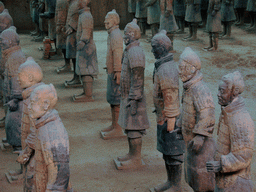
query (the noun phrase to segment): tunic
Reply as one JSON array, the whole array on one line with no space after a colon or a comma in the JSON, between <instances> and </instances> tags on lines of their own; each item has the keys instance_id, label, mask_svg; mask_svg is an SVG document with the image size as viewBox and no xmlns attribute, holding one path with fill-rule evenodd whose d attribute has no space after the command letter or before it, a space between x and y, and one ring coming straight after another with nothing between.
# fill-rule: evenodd
<instances>
[{"instance_id":1,"label":"tunic","mask_svg":"<svg viewBox=\"0 0 256 192\"><path fill-rule=\"evenodd\" d=\"M215 149L215 144L212 136L214 128L215 118L213 98L209 89L203 81L202 79L203 77L200 71L197 71L195 76L187 82L183 84L182 109L181 116L179 120L181 123L183 137L186 144L185 161L184 168L185 166L185 179L188 184L192 187L194 191L213 191L215 186L214 173L207 172L206 166L206 162L213 160ZM197 152L192 151L192 146L188 143L197 135L201 135L205 137L204 143L201 150Z\"/></svg>"},{"instance_id":2,"label":"tunic","mask_svg":"<svg viewBox=\"0 0 256 192\"><path fill-rule=\"evenodd\" d=\"M185 0L175 0L173 1L174 11L174 16L179 17L185 17L186 6L185 5Z\"/></svg>"},{"instance_id":3,"label":"tunic","mask_svg":"<svg viewBox=\"0 0 256 192\"><path fill-rule=\"evenodd\" d=\"M136 0L136 12L135 17L139 19L144 18L148 17L147 16L147 9L145 8L144 7L147 2L147 0Z\"/></svg>"},{"instance_id":4,"label":"tunic","mask_svg":"<svg viewBox=\"0 0 256 192\"><path fill-rule=\"evenodd\" d=\"M79 0L71 0L69 4L67 20L66 21L66 28L67 30L70 26L73 30L73 32L69 35L67 36L66 45L66 58L67 58L71 59L76 58L76 44L77 46L76 38L76 34L78 22L79 14L79 10L78 6Z\"/></svg>"},{"instance_id":5,"label":"tunic","mask_svg":"<svg viewBox=\"0 0 256 192\"><path fill-rule=\"evenodd\" d=\"M214 158L217 161L221 161L222 168L220 172L216 173L216 182L218 191L221 189L222 192L234 191L234 192L239 191L249 192L253 191L253 185L251 179L251 163L253 154L254 146L254 123L250 115L245 107L244 99L240 96L235 99L226 107L222 107L222 111L220 117L218 128L217 150Z\"/></svg>"},{"instance_id":6,"label":"tunic","mask_svg":"<svg viewBox=\"0 0 256 192\"><path fill-rule=\"evenodd\" d=\"M36 192L45 192L46 190L53 191L66 191L68 186L70 174L69 165L69 140L67 132L61 120L57 111L53 109L49 111L43 116L38 120L36 120L36 135L37 137L35 147L36 147L35 152L36 168L35 166L36 173L35 178L36 182Z\"/></svg>"},{"instance_id":7,"label":"tunic","mask_svg":"<svg viewBox=\"0 0 256 192\"><path fill-rule=\"evenodd\" d=\"M135 13L136 11L136 0L128 0L128 12L131 13Z\"/></svg>"},{"instance_id":8,"label":"tunic","mask_svg":"<svg viewBox=\"0 0 256 192\"><path fill-rule=\"evenodd\" d=\"M66 42L67 36L65 32L66 28L65 28L67 17L68 10L69 4L66 0L57 0L55 17L56 21L56 27L60 27L62 30L60 32L56 32L56 42L57 48L62 49L66 49Z\"/></svg>"},{"instance_id":9,"label":"tunic","mask_svg":"<svg viewBox=\"0 0 256 192\"><path fill-rule=\"evenodd\" d=\"M123 45L123 38L120 30L118 25L117 25L108 30L107 49L106 64L108 76L107 83L107 102L111 105L118 105L120 104L120 100L121 94L119 89L121 85L117 85L115 80L114 77L115 72L121 72L122 65Z\"/></svg>"},{"instance_id":10,"label":"tunic","mask_svg":"<svg viewBox=\"0 0 256 192\"><path fill-rule=\"evenodd\" d=\"M160 26L159 31L164 30L168 31L166 32L168 33L172 33L178 30L178 26L177 26L175 18L172 12L169 17L165 17L165 10L166 12L168 10L173 11L172 4L172 0L160 0L160 8L161 12L160 21Z\"/></svg>"},{"instance_id":11,"label":"tunic","mask_svg":"<svg viewBox=\"0 0 256 192\"><path fill-rule=\"evenodd\" d=\"M97 58L96 47L93 38L93 18L90 11L90 8L83 8L85 9L79 11L79 16L78 27L76 36L77 40L77 44L80 41L86 42L89 41L85 45L81 50L77 50L76 61L76 74L81 75L86 75L95 76L95 78L98 74L98 63Z\"/></svg>"},{"instance_id":12,"label":"tunic","mask_svg":"<svg viewBox=\"0 0 256 192\"><path fill-rule=\"evenodd\" d=\"M256 4L255 0L248 0L247 7L247 11L250 12L256 12Z\"/></svg>"},{"instance_id":13,"label":"tunic","mask_svg":"<svg viewBox=\"0 0 256 192\"><path fill-rule=\"evenodd\" d=\"M220 0L210 0L209 3L208 12L206 28L207 32L213 32L218 33L222 31L221 22L221 11L220 13L221 4ZM215 10L216 13L215 16L212 16L212 12Z\"/></svg>"},{"instance_id":14,"label":"tunic","mask_svg":"<svg viewBox=\"0 0 256 192\"><path fill-rule=\"evenodd\" d=\"M201 14L201 13L200 9L196 10L195 7L196 6L201 5L201 0L186 0L186 10L185 21L193 23L193 22L198 23L202 21Z\"/></svg>"},{"instance_id":15,"label":"tunic","mask_svg":"<svg viewBox=\"0 0 256 192\"><path fill-rule=\"evenodd\" d=\"M160 21L160 11L159 0L152 0L149 2L153 3L148 7L147 8L147 22L149 25L154 24L156 23L157 25Z\"/></svg>"},{"instance_id":16,"label":"tunic","mask_svg":"<svg viewBox=\"0 0 256 192\"><path fill-rule=\"evenodd\" d=\"M221 6L221 21L225 22L229 22L234 21L236 20L236 16L234 10L234 0L223 0Z\"/></svg>"},{"instance_id":17,"label":"tunic","mask_svg":"<svg viewBox=\"0 0 256 192\"><path fill-rule=\"evenodd\" d=\"M18 69L20 65L26 61L26 58L24 54L21 50L20 46L15 46L3 51L3 56L6 58L4 78L4 98L6 98L6 103L14 99L18 100L18 109L15 111L11 111L9 107L6 116L5 125L7 140L10 145L18 147L21 146L21 125L22 111L23 103L21 93L22 95L22 90L19 84L17 79L18 75Z\"/></svg>"},{"instance_id":18,"label":"tunic","mask_svg":"<svg viewBox=\"0 0 256 192\"><path fill-rule=\"evenodd\" d=\"M121 77L120 83L121 97L120 110L119 115L118 124L126 130L144 130L150 127L149 123L146 108L146 98L144 94L144 77L145 61L145 57L144 53L142 49L139 45L141 43L137 40L128 45L124 51L123 55ZM127 105L130 100L136 100L138 105L137 109L137 113L135 115L131 115L131 107L127 107Z\"/></svg>"},{"instance_id":19,"label":"tunic","mask_svg":"<svg viewBox=\"0 0 256 192\"><path fill-rule=\"evenodd\" d=\"M157 123L162 122L166 122L168 118L173 118L177 117L180 113L179 106L180 108L179 101L179 78L177 66L173 59L173 54L170 53L166 56L162 58L157 60L155 64L154 77L153 99L157 118ZM177 132L171 133L167 132L166 126L161 126L160 127L158 123L157 130L157 147L158 151L159 151L165 155L181 155L184 153L185 145L184 140L178 139Z\"/></svg>"},{"instance_id":20,"label":"tunic","mask_svg":"<svg viewBox=\"0 0 256 192\"><path fill-rule=\"evenodd\" d=\"M248 0L235 0L234 3L234 8L236 9L241 8L245 9L247 6L247 4Z\"/></svg>"}]
</instances>

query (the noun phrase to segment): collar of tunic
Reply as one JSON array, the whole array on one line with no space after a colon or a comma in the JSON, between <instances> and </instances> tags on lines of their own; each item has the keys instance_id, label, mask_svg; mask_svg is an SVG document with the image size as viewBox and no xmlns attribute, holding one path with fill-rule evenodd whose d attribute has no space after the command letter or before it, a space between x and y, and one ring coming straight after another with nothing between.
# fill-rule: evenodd
<instances>
[{"instance_id":1,"label":"collar of tunic","mask_svg":"<svg viewBox=\"0 0 256 192\"><path fill-rule=\"evenodd\" d=\"M155 62L155 69L157 70L161 65L162 64L173 60L173 55L174 54L170 53L169 54L164 57L163 57L159 59Z\"/></svg>"},{"instance_id":2,"label":"collar of tunic","mask_svg":"<svg viewBox=\"0 0 256 192\"><path fill-rule=\"evenodd\" d=\"M228 113L226 114L231 113L232 113L240 110L244 108L245 106L244 98L241 96L239 96L233 100L230 104L225 107L223 107L221 108L223 112Z\"/></svg>"},{"instance_id":3,"label":"collar of tunic","mask_svg":"<svg viewBox=\"0 0 256 192\"><path fill-rule=\"evenodd\" d=\"M22 96L24 100L28 98L29 97L30 97L32 91L37 87L44 84L45 83L39 82L41 83L37 83L34 85L25 89L22 93Z\"/></svg>"},{"instance_id":4,"label":"collar of tunic","mask_svg":"<svg viewBox=\"0 0 256 192\"><path fill-rule=\"evenodd\" d=\"M80 10L79 11L78 13L81 14L85 12L90 11L90 8L88 7L86 7Z\"/></svg>"},{"instance_id":5,"label":"collar of tunic","mask_svg":"<svg viewBox=\"0 0 256 192\"><path fill-rule=\"evenodd\" d=\"M47 113L37 120L36 121L35 125L36 129L38 129L48 123L57 119L58 113L55 109L53 109L47 112Z\"/></svg>"},{"instance_id":6,"label":"collar of tunic","mask_svg":"<svg viewBox=\"0 0 256 192\"><path fill-rule=\"evenodd\" d=\"M139 46L140 44L139 40L135 40L135 41L130 43L130 44L126 46L125 50L127 51L131 48L135 46Z\"/></svg>"},{"instance_id":7,"label":"collar of tunic","mask_svg":"<svg viewBox=\"0 0 256 192\"><path fill-rule=\"evenodd\" d=\"M184 89L189 89L190 87L203 79L203 73L202 75L201 71L198 70L193 78L192 78L188 81L183 84Z\"/></svg>"},{"instance_id":8,"label":"collar of tunic","mask_svg":"<svg viewBox=\"0 0 256 192\"><path fill-rule=\"evenodd\" d=\"M2 53L5 58L6 58L11 54L16 51L21 50L21 47L19 46L14 46L10 48L3 51Z\"/></svg>"},{"instance_id":9,"label":"collar of tunic","mask_svg":"<svg viewBox=\"0 0 256 192\"><path fill-rule=\"evenodd\" d=\"M116 25L107 30L108 31L108 35L109 34L114 30L119 28L119 25Z\"/></svg>"}]
</instances>

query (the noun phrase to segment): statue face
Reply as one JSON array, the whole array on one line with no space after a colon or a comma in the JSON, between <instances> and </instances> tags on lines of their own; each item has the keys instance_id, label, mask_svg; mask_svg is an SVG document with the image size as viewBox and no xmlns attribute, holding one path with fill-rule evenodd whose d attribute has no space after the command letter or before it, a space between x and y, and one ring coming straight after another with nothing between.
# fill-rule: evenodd
<instances>
[{"instance_id":1,"label":"statue face","mask_svg":"<svg viewBox=\"0 0 256 192\"><path fill-rule=\"evenodd\" d=\"M180 59L179 62L179 75L182 81L182 82L186 82L191 79L194 75L196 70L195 71L195 67L192 66L182 59Z\"/></svg>"},{"instance_id":2,"label":"statue face","mask_svg":"<svg viewBox=\"0 0 256 192\"><path fill-rule=\"evenodd\" d=\"M115 27L115 23L114 19L112 19L108 17L106 17L104 22L105 26L105 27L107 30L113 27L114 25Z\"/></svg>"},{"instance_id":3,"label":"statue face","mask_svg":"<svg viewBox=\"0 0 256 192\"><path fill-rule=\"evenodd\" d=\"M42 98L40 99L37 94L31 94L30 98L30 102L28 106L29 114L29 116L33 119L37 119L41 117L47 112L49 105L48 106L46 102L44 102Z\"/></svg>"},{"instance_id":4,"label":"statue face","mask_svg":"<svg viewBox=\"0 0 256 192\"><path fill-rule=\"evenodd\" d=\"M156 41L152 41L151 44L152 48L151 52L152 52L155 58L156 59L160 59L161 57L166 55L167 54L169 53L160 45L162 44L158 44L160 43Z\"/></svg>"},{"instance_id":5,"label":"statue face","mask_svg":"<svg viewBox=\"0 0 256 192\"><path fill-rule=\"evenodd\" d=\"M4 50L9 49L11 47L10 42L9 40L5 39L0 37L0 45L3 51Z\"/></svg>"},{"instance_id":6,"label":"statue face","mask_svg":"<svg viewBox=\"0 0 256 192\"><path fill-rule=\"evenodd\" d=\"M127 30L128 31L125 30L124 32L124 36L123 37L124 43L126 46L133 42L134 40L135 42L135 36L133 31Z\"/></svg>"},{"instance_id":7,"label":"statue face","mask_svg":"<svg viewBox=\"0 0 256 192\"><path fill-rule=\"evenodd\" d=\"M222 106L227 106L230 102L231 104L232 98L232 92L230 88L229 90L228 84L222 81L221 81L219 85L218 93L217 95L218 99L218 103Z\"/></svg>"},{"instance_id":8,"label":"statue face","mask_svg":"<svg viewBox=\"0 0 256 192\"><path fill-rule=\"evenodd\" d=\"M28 87L32 86L32 83L33 79L31 79L31 75L29 75L24 71L22 71L18 73L18 79L17 79L22 89L28 88Z\"/></svg>"},{"instance_id":9,"label":"statue face","mask_svg":"<svg viewBox=\"0 0 256 192\"><path fill-rule=\"evenodd\" d=\"M78 7L79 9L83 9L83 8L87 7L88 1L89 0L79 0Z\"/></svg>"}]
</instances>

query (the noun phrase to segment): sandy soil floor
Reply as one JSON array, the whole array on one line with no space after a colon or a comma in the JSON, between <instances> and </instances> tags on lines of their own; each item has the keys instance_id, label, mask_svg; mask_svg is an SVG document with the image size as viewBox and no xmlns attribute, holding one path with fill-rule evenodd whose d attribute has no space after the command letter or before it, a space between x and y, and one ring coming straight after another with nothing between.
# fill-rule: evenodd
<instances>
[{"instance_id":1,"label":"sandy soil floor","mask_svg":"<svg viewBox=\"0 0 256 192\"><path fill-rule=\"evenodd\" d=\"M106 100L106 81L107 77L103 67L105 66L107 31L94 31L94 38L96 43L100 73L94 84L94 92L95 102L89 103L74 103L71 99L72 95L82 92L82 88L68 89L64 88L64 81L72 79L72 73L66 74L57 74L55 70L64 63L62 57L54 57L49 60L42 60L42 53L37 49L43 44L30 41L32 37L25 34L20 34L21 42L21 46L26 55L34 57L44 71L44 83L53 83L57 90L59 99L56 107L69 134L70 144L70 153L71 181L75 192L82 192L86 191L91 192L143 192L166 180L166 174L162 155L156 149L156 126L155 115L151 113L153 108L152 93L152 73L155 60L151 52L151 46L144 38L140 41L146 55L146 67L145 90L147 97L147 110L151 126L143 140L142 156L146 166L141 169L125 171L117 171L114 165L113 159L128 152L127 139L111 140L106 141L100 138L99 131L109 125L111 121L110 107ZM255 81L256 75L256 55L255 34L251 34L240 28L233 27L232 34L233 38L229 40L219 40L220 51L216 52L206 52L201 49L208 45L208 34L199 29L198 36L200 40L196 42L185 42L180 39L186 35L175 35L174 47L177 52L174 56L174 60L178 61L180 55L185 47L189 46L200 56L202 63L202 70L204 78L211 90L213 95L216 108L216 122L218 122L220 107L217 102L217 92L219 79L225 74L233 71L238 70L243 74L246 86L243 96L245 97L247 107L254 121L256 122L255 103L256 93ZM12 153L10 149L5 152L0 151L0 192L22 192L22 180L13 184L9 184L6 179L4 173L11 169L15 169L19 168L19 164L15 162L17 155ZM252 163L252 178L255 183L256 180L256 160L254 156ZM183 191L188 192L193 191L184 180L183 174L182 183ZM0 129L0 138L5 137L5 133L4 129ZM3 114L2 108L0 112L0 118Z\"/></svg>"}]
</instances>

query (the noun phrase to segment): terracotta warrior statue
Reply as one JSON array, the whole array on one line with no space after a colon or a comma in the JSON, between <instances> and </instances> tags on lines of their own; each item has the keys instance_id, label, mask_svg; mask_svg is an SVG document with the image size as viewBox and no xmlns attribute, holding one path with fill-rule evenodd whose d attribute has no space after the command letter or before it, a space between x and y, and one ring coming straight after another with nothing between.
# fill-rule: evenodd
<instances>
[{"instance_id":1,"label":"terracotta warrior statue","mask_svg":"<svg viewBox=\"0 0 256 192\"><path fill-rule=\"evenodd\" d=\"M75 71L81 78L83 86L83 93L79 95L74 95L72 99L76 102L87 102L94 101L92 94L93 88L93 83L94 79L98 74L98 63L97 59L96 46L93 39L93 18L90 11L89 5L92 0L79 0L79 16L77 32L76 36L77 48L76 70Z\"/></svg>"},{"instance_id":2,"label":"terracotta warrior statue","mask_svg":"<svg viewBox=\"0 0 256 192\"><path fill-rule=\"evenodd\" d=\"M61 49L64 57L65 63L62 67L58 67L57 69L57 73L69 72L71 71L70 60L70 59L66 57L66 45L67 35L65 32L65 28L67 17L69 4L67 0L57 0L56 7L55 17L56 19L56 47L59 49Z\"/></svg>"},{"instance_id":3,"label":"terracotta warrior statue","mask_svg":"<svg viewBox=\"0 0 256 192\"><path fill-rule=\"evenodd\" d=\"M214 172L216 175L216 186L215 191L218 192L231 192L229 191L238 192L251 192L255 190L251 179L251 163L254 150L254 132L255 127L252 119L245 106L245 102L241 94L244 90L244 82L240 72L236 71L237 72L230 73L222 77L219 86L218 95L218 102L221 106L221 113L218 126L217 150L215 154L214 161L210 161L206 164L208 172Z\"/></svg>"},{"instance_id":4,"label":"terracotta warrior statue","mask_svg":"<svg viewBox=\"0 0 256 192\"><path fill-rule=\"evenodd\" d=\"M152 35L153 36L148 39L152 40L151 39L156 33L158 33L158 31L160 20L160 11L159 0L148 0L146 4L145 5L145 9L147 6L147 20L148 26L149 24L151 29Z\"/></svg>"},{"instance_id":5,"label":"terracotta warrior statue","mask_svg":"<svg viewBox=\"0 0 256 192\"><path fill-rule=\"evenodd\" d=\"M165 30L167 31L167 35L171 41L173 46L174 37L174 33L178 30L178 26L177 26L175 18L173 12L173 0L160 0L160 7L161 11L160 22L160 26L159 30Z\"/></svg>"},{"instance_id":6,"label":"terracotta warrior statue","mask_svg":"<svg viewBox=\"0 0 256 192\"><path fill-rule=\"evenodd\" d=\"M121 61L122 63L123 47L123 39L122 34L119 28L120 19L118 15L115 10L111 10L113 11L107 13L104 23L105 23L105 27L108 31L107 50L106 64L106 68L108 76L107 81L107 102L111 105L112 121L112 125L102 130L101 133L103 139L119 138L124 136L122 129L118 123L117 124L118 120L120 108L120 100L121 94L119 89L120 87L121 70L122 66Z\"/></svg>"},{"instance_id":7,"label":"terracotta warrior statue","mask_svg":"<svg viewBox=\"0 0 256 192\"><path fill-rule=\"evenodd\" d=\"M248 11L251 19L251 23L248 29L250 30L254 30L256 27L256 4L255 0L248 0L247 7L246 11Z\"/></svg>"},{"instance_id":8,"label":"terracotta warrior statue","mask_svg":"<svg viewBox=\"0 0 256 192\"><path fill-rule=\"evenodd\" d=\"M234 0L222 0L221 9L221 20L223 24L223 35L222 33L221 38L230 38L231 34L231 27L232 23L236 20L236 16L234 10Z\"/></svg>"},{"instance_id":9,"label":"terracotta warrior statue","mask_svg":"<svg viewBox=\"0 0 256 192\"><path fill-rule=\"evenodd\" d=\"M149 123L146 110L146 99L144 93L144 80L145 60L145 56L143 51L139 44L140 44L139 40L141 36L140 28L137 24L137 20L135 18L133 21L127 24L124 30L124 43L126 46L123 55L121 77L120 86L121 94L121 98L119 118L118 123L125 131L127 135L129 146L129 151L127 155L119 157L115 160L116 165L118 169L127 169L139 167L143 165L141 157L142 137L146 131L149 127Z\"/></svg>"},{"instance_id":10,"label":"terracotta warrior statue","mask_svg":"<svg viewBox=\"0 0 256 192\"><path fill-rule=\"evenodd\" d=\"M183 40L188 41L193 41L197 40L197 30L199 23L203 22L202 21L201 12L200 10L201 0L186 0L186 5L185 22L186 20L189 24L189 34L187 37L183 38Z\"/></svg>"},{"instance_id":11,"label":"terracotta warrior statue","mask_svg":"<svg viewBox=\"0 0 256 192\"><path fill-rule=\"evenodd\" d=\"M69 163L69 140L67 132L60 118L58 112L54 108L57 102L57 94L53 84L47 85L41 85L35 88L32 92L30 96L30 102L28 106L30 118L35 122L36 135L35 142L35 188L37 192L64 191L71 192L72 190L69 183L70 174ZM23 164L27 163L31 155L31 149L27 147L21 154L17 160L19 162Z\"/></svg>"},{"instance_id":12,"label":"terracotta warrior statue","mask_svg":"<svg viewBox=\"0 0 256 192\"><path fill-rule=\"evenodd\" d=\"M145 35L146 33L146 29L147 13L147 8L145 6L147 2L147 0L136 0L136 12L135 16L138 20L138 24L140 28L142 35Z\"/></svg>"},{"instance_id":13,"label":"terracotta warrior statue","mask_svg":"<svg viewBox=\"0 0 256 192\"><path fill-rule=\"evenodd\" d=\"M220 13L221 6L221 1L219 0L209 0L208 15L207 20L206 29L209 34L209 46L205 48L204 49L204 50L209 51L215 51L218 49L218 45L219 33L222 31L221 26L221 11Z\"/></svg>"},{"instance_id":14,"label":"terracotta warrior statue","mask_svg":"<svg viewBox=\"0 0 256 192\"><path fill-rule=\"evenodd\" d=\"M18 81L20 85L20 86L23 90L22 94L23 100L23 107L21 125L21 142L22 150L23 150L27 147L28 147L27 141L29 134L35 134L35 129L34 124L29 117L28 104L29 106L30 100L30 96L33 90L44 83L41 82L43 78L43 75L41 67L36 63L32 57L28 57L25 63L21 64L18 70ZM24 180L24 191L32 191L33 188L35 169L34 170L35 164L35 159L33 154L32 154L29 161L24 165L24 171L25 175ZM33 150L35 150L35 146L33 145L32 144Z\"/></svg>"},{"instance_id":15,"label":"terracotta warrior statue","mask_svg":"<svg viewBox=\"0 0 256 192\"><path fill-rule=\"evenodd\" d=\"M213 99L209 89L203 80L203 76L201 72L201 62L198 56L191 48L187 47L180 56L179 65L179 75L183 83L182 109L180 117L176 124L177 126L182 128L182 134L186 145L185 160L185 179L192 189L197 192L214 191L215 182L213 173L208 173L205 166L206 162L213 160L215 149L215 143L212 137L215 123L215 109Z\"/></svg>"},{"instance_id":16,"label":"terracotta warrior statue","mask_svg":"<svg viewBox=\"0 0 256 192\"><path fill-rule=\"evenodd\" d=\"M247 4L248 0L235 0L234 3L234 9L236 10L237 14L237 23L236 21L235 25L240 26L244 25L245 11L247 7Z\"/></svg>"},{"instance_id":17,"label":"terracotta warrior statue","mask_svg":"<svg viewBox=\"0 0 256 192\"><path fill-rule=\"evenodd\" d=\"M5 105L8 106L5 125L7 142L13 147L14 151L19 151L21 148L21 120L23 101L22 94L22 90L18 82L18 69L20 65L26 61L26 58L19 45L20 40L18 35L16 32L16 28L13 26L2 32L0 36L1 42L1 47L3 56L5 59L4 85L4 95Z\"/></svg>"},{"instance_id":18,"label":"terracotta warrior statue","mask_svg":"<svg viewBox=\"0 0 256 192\"><path fill-rule=\"evenodd\" d=\"M135 17L136 9L136 0L128 0L128 12L132 15L133 19Z\"/></svg>"},{"instance_id":19,"label":"terracotta warrior statue","mask_svg":"<svg viewBox=\"0 0 256 192\"><path fill-rule=\"evenodd\" d=\"M185 4L185 0L173 0L174 13L175 19L179 28L176 32L178 34L184 34L185 32L184 33L185 25L185 12L186 8Z\"/></svg>"},{"instance_id":20,"label":"terracotta warrior statue","mask_svg":"<svg viewBox=\"0 0 256 192\"><path fill-rule=\"evenodd\" d=\"M168 53L172 50L172 45L170 39L166 35L166 31L161 31L152 38L151 44L153 53L156 59L153 77L154 88L153 89L153 99L155 108L155 112L157 117L157 150L163 154L163 158L165 162L165 165L167 173L167 182L155 187L153 191L163 191L168 190L177 191L182 191L181 186L181 182L182 164L184 159L183 155L185 147L185 144L181 134L181 129L178 129L175 125L176 120L180 113L179 96L179 75L176 62L174 62L172 53Z\"/></svg>"},{"instance_id":21,"label":"terracotta warrior statue","mask_svg":"<svg viewBox=\"0 0 256 192\"><path fill-rule=\"evenodd\" d=\"M71 59L72 59L74 74L72 80L68 81L65 81L65 87L75 87L82 86L79 76L76 72L76 57L77 45L76 36L78 24L79 12L79 8L78 3L79 5L79 0L69 0L69 5L67 18L66 23L66 31L65 33L67 34L66 45L66 58Z\"/></svg>"}]
</instances>

